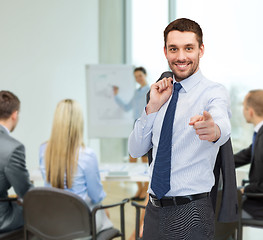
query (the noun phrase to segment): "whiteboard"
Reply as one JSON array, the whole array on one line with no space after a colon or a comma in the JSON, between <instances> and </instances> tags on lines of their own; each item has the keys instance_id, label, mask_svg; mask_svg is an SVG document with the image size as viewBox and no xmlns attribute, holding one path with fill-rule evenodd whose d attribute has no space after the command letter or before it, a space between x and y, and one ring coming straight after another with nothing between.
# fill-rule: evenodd
<instances>
[{"instance_id":1,"label":"whiteboard","mask_svg":"<svg viewBox=\"0 0 263 240\"><path fill-rule=\"evenodd\" d=\"M119 96L124 102L128 102L133 96L135 88L135 82L133 74L133 65L97 64L95 65L86 65L87 107L88 121L88 138L127 138L131 132L134 122L132 114L132 111L126 112L120 108L114 100L113 87L115 85L119 87Z\"/></svg>"}]
</instances>

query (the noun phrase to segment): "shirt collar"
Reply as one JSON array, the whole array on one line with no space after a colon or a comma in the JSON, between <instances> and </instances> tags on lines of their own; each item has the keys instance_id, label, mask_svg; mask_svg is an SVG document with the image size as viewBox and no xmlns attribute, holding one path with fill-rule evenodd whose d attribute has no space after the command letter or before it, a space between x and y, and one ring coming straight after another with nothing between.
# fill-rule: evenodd
<instances>
[{"instance_id":1,"label":"shirt collar","mask_svg":"<svg viewBox=\"0 0 263 240\"><path fill-rule=\"evenodd\" d=\"M256 132L260 131L259 130L263 125L263 121L260 122L255 126L254 131Z\"/></svg>"},{"instance_id":2,"label":"shirt collar","mask_svg":"<svg viewBox=\"0 0 263 240\"><path fill-rule=\"evenodd\" d=\"M200 82L203 76L200 69L198 71L187 78L181 81L180 83L182 86L182 88L186 91L184 92L188 92ZM176 82L174 77L173 76L173 81Z\"/></svg>"},{"instance_id":3,"label":"shirt collar","mask_svg":"<svg viewBox=\"0 0 263 240\"><path fill-rule=\"evenodd\" d=\"M8 128L1 124L0 125L1 127L6 130L7 133L10 134L10 132Z\"/></svg>"}]
</instances>

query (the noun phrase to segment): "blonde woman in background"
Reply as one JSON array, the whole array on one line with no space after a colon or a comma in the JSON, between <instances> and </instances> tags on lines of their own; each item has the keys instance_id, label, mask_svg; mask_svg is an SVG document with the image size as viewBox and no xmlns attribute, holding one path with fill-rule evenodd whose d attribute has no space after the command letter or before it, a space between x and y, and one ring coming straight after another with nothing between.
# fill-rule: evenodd
<instances>
[{"instance_id":1,"label":"blonde woman in background","mask_svg":"<svg viewBox=\"0 0 263 240\"><path fill-rule=\"evenodd\" d=\"M53 121L53 125L50 139L40 147L40 168L44 180L45 186L60 188L75 193L86 201L90 209L102 201L106 195L103 189L100 178L97 158L93 150L84 146L83 139L83 115L80 105L75 101L70 99L66 99L59 102L56 109ZM99 210L96 215L97 233L113 226L106 214L104 210Z\"/></svg>"}]
</instances>

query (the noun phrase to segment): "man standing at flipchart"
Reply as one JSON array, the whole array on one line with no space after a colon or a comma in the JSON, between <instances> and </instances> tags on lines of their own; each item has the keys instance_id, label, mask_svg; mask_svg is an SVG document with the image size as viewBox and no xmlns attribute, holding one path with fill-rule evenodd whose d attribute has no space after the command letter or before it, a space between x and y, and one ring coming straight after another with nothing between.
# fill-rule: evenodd
<instances>
[{"instance_id":1,"label":"man standing at flipchart","mask_svg":"<svg viewBox=\"0 0 263 240\"><path fill-rule=\"evenodd\" d=\"M153 159L150 166L150 182L148 191L150 195L150 199L146 209L144 224L143 239L148 240L176 239L181 240L211 240L214 236L214 212L209 194L215 182L213 171L219 147L225 143L230 137L231 128L229 119L230 115L230 105L228 93L222 85L206 79L199 68L199 61L204 53L203 34L199 24L189 19L182 18L169 23L164 32L164 53L167 59L169 66L173 73L173 79L164 73L156 83L151 86L150 99L140 119L136 122L135 127L129 138L129 153L134 157L138 157L153 149L152 155Z\"/></svg>"}]
</instances>

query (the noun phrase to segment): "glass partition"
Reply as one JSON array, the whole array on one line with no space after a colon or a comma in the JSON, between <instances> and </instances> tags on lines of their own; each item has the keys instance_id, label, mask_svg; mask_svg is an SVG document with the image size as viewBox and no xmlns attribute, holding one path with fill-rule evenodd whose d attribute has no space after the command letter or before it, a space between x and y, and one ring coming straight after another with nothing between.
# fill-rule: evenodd
<instances>
[{"instance_id":1,"label":"glass partition","mask_svg":"<svg viewBox=\"0 0 263 240\"><path fill-rule=\"evenodd\" d=\"M259 0L250 2L246 1L232 1L224 0L218 1L204 0L200 1L192 0L176 0L176 17L186 17L194 20L200 24L203 30L205 50L205 54L201 62L201 68L203 73L210 79L221 83L227 87L230 93L232 110L232 139L234 152L248 146L251 142L253 125L247 124L243 118L242 107L243 98L249 90L254 89L263 88L260 72L262 61L263 49L261 45L263 38L263 33L261 30L261 24L263 21L263 16L261 12L263 6L263 2Z\"/></svg>"}]
</instances>

